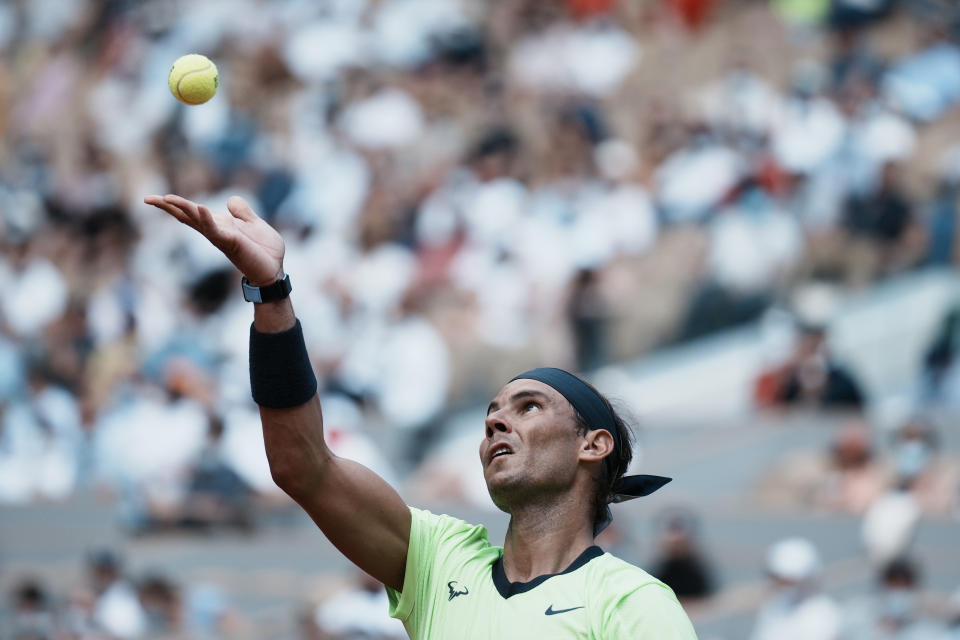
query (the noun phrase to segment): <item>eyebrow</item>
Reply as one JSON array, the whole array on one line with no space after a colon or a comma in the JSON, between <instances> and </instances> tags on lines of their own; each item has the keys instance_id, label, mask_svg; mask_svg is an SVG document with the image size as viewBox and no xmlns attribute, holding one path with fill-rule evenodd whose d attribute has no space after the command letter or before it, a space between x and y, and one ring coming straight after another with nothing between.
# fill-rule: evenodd
<instances>
[{"instance_id":1,"label":"eyebrow","mask_svg":"<svg viewBox=\"0 0 960 640\"><path fill-rule=\"evenodd\" d=\"M514 403L520 400L528 398L537 399L545 403L549 402L549 397L545 394L541 392L533 390L524 390L514 394L509 398L508 403ZM488 405L487 414L488 415L493 411L499 408L499 406L495 400Z\"/></svg>"}]
</instances>

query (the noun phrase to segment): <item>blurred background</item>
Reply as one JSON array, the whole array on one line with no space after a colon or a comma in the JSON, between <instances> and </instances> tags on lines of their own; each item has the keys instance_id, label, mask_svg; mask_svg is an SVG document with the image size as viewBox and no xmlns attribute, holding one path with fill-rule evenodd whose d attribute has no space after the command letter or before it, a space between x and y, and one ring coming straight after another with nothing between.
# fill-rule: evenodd
<instances>
[{"instance_id":1,"label":"blurred background","mask_svg":"<svg viewBox=\"0 0 960 640\"><path fill-rule=\"evenodd\" d=\"M636 414L636 469L676 478L652 498L615 507L616 520L600 543L669 583L685 603L702 640L960 639L960 226L960 9L947 0L0 0L0 397L0 638L23 640L169 638L403 638L380 586L354 571L271 481L247 376L247 340L252 311L241 299L238 274L202 237L141 202L145 194L174 192L222 210L229 195L241 194L285 236L296 306L322 387L328 443L383 475L409 503L485 524L498 544L507 524L486 495L476 454L486 402L514 374L532 366L563 366L580 372ZM208 55L220 68L220 93L206 105L186 108L170 95L165 78L174 59L190 51Z\"/></svg>"}]
</instances>

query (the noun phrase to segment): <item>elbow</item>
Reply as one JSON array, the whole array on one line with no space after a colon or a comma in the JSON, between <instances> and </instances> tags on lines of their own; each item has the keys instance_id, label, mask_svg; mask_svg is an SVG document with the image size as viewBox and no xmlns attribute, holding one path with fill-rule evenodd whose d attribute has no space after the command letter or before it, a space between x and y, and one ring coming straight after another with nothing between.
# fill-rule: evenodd
<instances>
[{"instance_id":1,"label":"elbow","mask_svg":"<svg viewBox=\"0 0 960 640\"><path fill-rule=\"evenodd\" d=\"M305 485L304 474L298 472L297 468L292 465L271 465L271 475L274 482L279 488L292 498L296 499L303 494Z\"/></svg>"},{"instance_id":2,"label":"elbow","mask_svg":"<svg viewBox=\"0 0 960 640\"><path fill-rule=\"evenodd\" d=\"M276 460L270 460L271 477L277 486L292 498L296 500L309 492L311 488L315 489L320 482L324 470L327 466L327 460L315 459L307 460L299 457L294 459Z\"/></svg>"},{"instance_id":3,"label":"elbow","mask_svg":"<svg viewBox=\"0 0 960 640\"><path fill-rule=\"evenodd\" d=\"M295 475L289 466L285 465L281 465L271 464L270 467L272 479L277 486L286 493L290 494L295 482Z\"/></svg>"}]
</instances>

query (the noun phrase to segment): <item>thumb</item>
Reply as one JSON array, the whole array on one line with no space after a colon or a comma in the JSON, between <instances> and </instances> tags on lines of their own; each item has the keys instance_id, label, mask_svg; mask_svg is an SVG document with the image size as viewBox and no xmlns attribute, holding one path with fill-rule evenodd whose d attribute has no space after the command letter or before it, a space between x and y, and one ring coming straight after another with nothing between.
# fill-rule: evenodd
<instances>
[{"instance_id":1,"label":"thumb","mask_svg":"<svg viewBox=\"0 0 960 640\"><path fill-rule=\"evenodd\" d=\"M238 196L231 196L227 202L227 208L234 217L246 222L252 222L259 219L257 215L243 198Z\"/></svg>"}]
</instances>

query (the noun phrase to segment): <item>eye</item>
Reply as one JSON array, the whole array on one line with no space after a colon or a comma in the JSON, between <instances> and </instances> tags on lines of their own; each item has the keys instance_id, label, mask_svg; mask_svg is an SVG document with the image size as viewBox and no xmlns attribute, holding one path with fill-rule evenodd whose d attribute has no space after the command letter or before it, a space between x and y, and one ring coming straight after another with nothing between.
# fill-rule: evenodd
<instances>
[{"instance_id":1,"label":"eye","mask_svg":"<svg viewBox=\"0 0 960 640\"><path fill-rule=\"evenodd\" d=\"M533 401L529 401L522 406L522 412L527 413L534 409L538 410L541 408L539 403Z\"/></svg>"}]
</instances>

